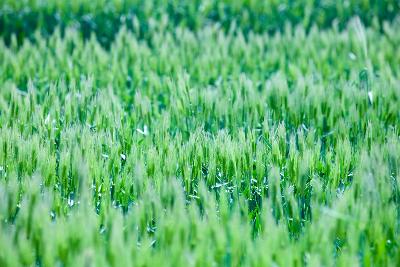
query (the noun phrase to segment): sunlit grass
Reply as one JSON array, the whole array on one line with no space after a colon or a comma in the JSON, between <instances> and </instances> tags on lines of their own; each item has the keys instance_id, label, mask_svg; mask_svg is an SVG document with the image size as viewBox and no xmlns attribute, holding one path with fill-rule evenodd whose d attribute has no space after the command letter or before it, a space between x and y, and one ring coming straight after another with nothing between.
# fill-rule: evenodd
<instances>
[{"instance_id":1,"label":"sunlit grass","mask_svg":"<svg viewBox=\"0 0 400 267\"><path fill-rule=\"evenodd\" d=\"M75 29L69 27L44 37L38 30L31 39L18 44L16 38L8 45L2 38L0 47L0 266L210 266L214 265L287 266L398 266L400 262L399 236L400 208L400 142L399 137L400 115L400 39L398 22L383 22L378 26L365 27L359 19L353 19L341 30L334 28L323 29L287 26L281 33L243 32L242 24L228 32L214 24L194 29L180 26L160 28L145 39L123 26L107 48L93 35L87 40Z\"/></svg>"}]
</instances>

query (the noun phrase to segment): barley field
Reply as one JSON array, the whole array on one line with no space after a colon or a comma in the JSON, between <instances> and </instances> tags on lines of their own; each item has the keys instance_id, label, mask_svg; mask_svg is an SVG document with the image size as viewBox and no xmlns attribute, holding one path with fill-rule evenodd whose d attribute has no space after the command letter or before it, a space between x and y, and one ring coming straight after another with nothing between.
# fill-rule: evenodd
<instances>
[{"instance_id":1,"label":"barley field","mask_svg":"<svg viewBox=\"0 0 400 267\"><path fill-rule=\"evenodd\" d=\"M0 266L400 266L400 2L395 0L334 1L300 0L273 1L229 0L188 1L176 0L70 0L0 0Z\"/></svg>"}]
</instances>

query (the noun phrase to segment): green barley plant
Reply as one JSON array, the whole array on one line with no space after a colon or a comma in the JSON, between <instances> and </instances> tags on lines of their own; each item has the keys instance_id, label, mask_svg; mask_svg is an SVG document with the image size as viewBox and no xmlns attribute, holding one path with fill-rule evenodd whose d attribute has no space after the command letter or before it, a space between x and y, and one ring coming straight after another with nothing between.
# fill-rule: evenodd
<instances>
[{"instance_id":1,"label":"green barley plant","mask_svg":"<svg viewBox=\"0 0 400 267\"><path fill-rule=\"evenodd\" d=\"M15 1L3 0L0 7L0 266L400 266L400 64L399 3L395 1L348 1L344 4L325 1L188 1L148 1L142 5L136 0Z\"/></svg>"}]
</instances>

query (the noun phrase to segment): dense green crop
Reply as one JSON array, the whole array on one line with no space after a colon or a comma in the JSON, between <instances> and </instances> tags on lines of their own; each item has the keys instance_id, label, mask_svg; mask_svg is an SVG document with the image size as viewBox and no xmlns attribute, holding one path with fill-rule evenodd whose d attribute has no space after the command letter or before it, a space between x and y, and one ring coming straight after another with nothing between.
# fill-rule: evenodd
<instances>
[{"instance_id":1,"label":"dense green crop","mask_svg":"<svg viewBox=\"0 0 400 267\"><path fill-rule=\"evenodd\" d=\"M122 25L138 31L138 37L145 40L151 37L155 24L162 24L173 32L176 26L182 26L195 31L209 25L217 24L227 32L234 24L241 29L244 34L252 32L272 32L283 30L286 24L301 25L308 30L313 24L323 28L335 25L343 29L352 17L356 16L360 17L363 23L369 26L386 20L391 21L400 13L400 0L348 0L344 1L324 0L279 0L267 0L263 1L255 0L193 0L189 1L179 0L76 0L61 1L57 0L1 0L0 5L0 33L8 43L12 34L16 34L20 42L26 37L31 38L34 30L39 28L43 35L47 36L53 32L56 27L60 27L62 31L67 27L73 27L80 30L81 34L86 38L95 33L98 37L98 41L102 44L108 46Z\"/></svg>"},{"instance_id":2,"label":"dense green crop","mask_svg":"<svg viewBox=\"0 0 400 267\"><path fill-rule=\"evenodd\" d=\"M387 8L374 1L347 1L359 7L364 16L347 21L353 13L340 13L340 4L332 4L332 14L314 7L325 1L309 1L309 18L302 17L295 8L288 11L289 15L271 23L311 21L294 27L287 23L280 32L270 33L268 26L241 20L233 27L234 12L214 20L211 11L196 13L201 1L183 5L183 18L175 14L180 9L160 1L148 1L149 9L156 7L154 14L167 14L178 21L171 23L161 18L149 23L144 40L141 19L137 27L121 26L114 37L107 36L106 48L98 32L87 39L80 28L70 25L87 8L93 12L93 20L107 22L101 10L101 1L69 1L78 8L67 12L68 1L31 1L27 12L18 1L5 0L12 15L21 12L18 23L27 23L31 14L42 14L35 21L53 27L45 18L56 9L63 13L52 34L34 23L31 31L10 26L2 8L0 50L0 266L300 266L400 266L400 52L399 21L383 22L381 13ZM234 1L223 1L222 6L266 14L256 1L244 1L237 6ZM104 12L114 18L130 9L114 0ZM336 16L344 25L322 29ZM152 21L143 6L131 5L141 10L143 18ZM375 23L364 9L370 6ZM310 14L324 14L321 22Z\"/></svg>"}]
</instances>

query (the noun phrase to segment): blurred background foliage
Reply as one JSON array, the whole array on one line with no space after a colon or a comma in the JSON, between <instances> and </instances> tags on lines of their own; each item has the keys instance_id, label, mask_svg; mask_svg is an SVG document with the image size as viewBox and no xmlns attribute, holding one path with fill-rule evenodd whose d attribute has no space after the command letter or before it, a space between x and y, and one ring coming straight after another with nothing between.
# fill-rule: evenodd
<instances>
[{"instance_id":1,"label":"blurred background foliage","mask_svg":"<svg viewBox=\"0 0 400 267\"><path fill-rule=\"evenodd\" d=\"M234 25L239 28L245 33L252 32L259 33L266 32L270 33L282 30L286 24L301 25L307 30L314 25L323 28L335 25L342 29L352 17L358 16L366 27L385 20L392 21L400 11L400 1L394 0L348 0L344 1L322 0L307 0L303 1L287 0L283 1L271 0L264 1L250 0L210 0L204 1L196 0L192 1L172 0L150 0L146 1L138 0L76 0L66 1L44 0L2 0L0 6L0 33L9 44L11 37L14 33L20 43L24 38L32 38L35 30L39 29L43 35L50 35L57 26L63 30L67 27L77 28L86 39L93 33L97 36L101 44L108 46L122 25L134 30L141 38L148 39L152 31L157 27L166 27L172 29L178 26L182 26L195 31L207 25L218 23L226 32Z\"/></svg>"}]
</instances>

